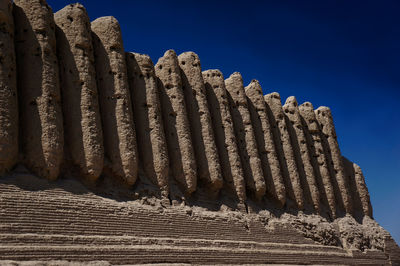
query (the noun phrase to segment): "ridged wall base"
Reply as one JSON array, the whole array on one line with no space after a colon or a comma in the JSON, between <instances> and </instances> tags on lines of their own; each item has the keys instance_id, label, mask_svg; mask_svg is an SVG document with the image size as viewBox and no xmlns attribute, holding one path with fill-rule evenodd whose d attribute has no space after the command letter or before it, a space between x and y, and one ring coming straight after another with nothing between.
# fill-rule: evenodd
<instances>
[{"instance_id":1,"label":"ridged wall base","mask_svg":"<svg viewBox=\"0 0 400 266\"><path fill-rule=\"evenodd\" d=\"M174 263L223 264L304 264L387 265L400 259L397 255L377 250L353 251L337 246L325 246L304 237L293 228L278 224L267 226L254 214L248 214L241 212L233 213L207 211L199 212L194 207L153 204L143 204L140 200L128 201L118 201L111 193L108 197L88 190L80 183L72 179L62 179L53 183L27 174L19 174L0 178L0 259L4 265L8 261L47 261L50 265L59 261L60 265L74 262L104 261L98 265L117 264Z\"/></svg>"}]
</instances>

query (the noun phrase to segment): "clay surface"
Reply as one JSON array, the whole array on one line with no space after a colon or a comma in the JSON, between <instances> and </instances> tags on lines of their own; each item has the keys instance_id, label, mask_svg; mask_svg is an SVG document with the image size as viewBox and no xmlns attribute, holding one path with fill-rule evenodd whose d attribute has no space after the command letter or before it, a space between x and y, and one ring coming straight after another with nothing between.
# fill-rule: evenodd
<instances>
[{"instance_id":1,"label":"clay surface","mask_svg":"<svg viewBox=\"0 0 400 266\"><path fill-rule=\"evenodd\" d=\"M372 219L372 207L371 205L369 193L366 185L364 176L361 169L357 164L353 163L353 166L355 174L355 178L357 193L358 193L361 200L362 208L363 211L365 215L371 217Z\"/></svg>"},{"instance_id":2,"label":"clay surface","mask_svg":"<svg viewBox=\"0 0 400 266\"><path fill-rule=\"evenodd\" d=\"M110 162L111 171L129 185L133 185L136 181L138 173L138 165L136 135L134 126L132 108L128 83L125 56L120 28L118 21L113 17L103 17L95 20L91 24L93 35L93 40L97 78L104 137L105 154Z\"/></svg>"},{"instance_id":3,"label":"clay surface","mask_svg":"<svg viewBox=\"0 0 400 266\"><path fill-rule=\"evenodd\" d=\"M309 150L311 153L312 164L313 164L316 175L316 177L319 182L320 194L324 197L323 201L329 206L329 211L333 217L336 217L336 211L337 213L335 196L329 170L327 164L327 160L325 156L324 148L322 144L321 136L322 132L316 118L312 103L306 102L299 106L299 110L303 120L305 127L305 132L308 137L308 142Z\"/></svg>"},{"instance_id":4,"label":"clay surface","mask_svg":"<svg viewBox=\"0 0 400 266\"><path fill-rule=\"evenodd\" d=\"M182 88L182 83L177 55L173 50L168 50L158 61L155 67L156 74L159 79L159 86L164 124L168 146L169 155L171 166L171 170L174 177L180 184L183 188L185 193L189 195L196 190L197 184L197 169L191 136L184 95Z\"/></svg>"},{"instance_id":5,"label":"clay surface","mask_svg":"<svg viewBox=\"0 0 400 266\"><path fill-rule=\"evenodd\" d=\"M350 194L348 181L344 172L344 168L338 142L331 112L328 107L320 107L315 110L316 117L321 126L323 135L327 140L330 152L328 156L332 159L332 170L331 174L337 182L339 191L336 196L338 202L343 205L345 212L352 213L353 209L352 202Z\"/></svg>"},{"instance_id":6,"label":"clay surface","mask_svg":"<svg viewBox=\"0 0 400 266\"><path fill-rule=\"evenodd\" d=\"M222 73L218 70L208 70L202 72L203 77L213 125L217 147L223 175L224 181L236 194L239 200L244 201L246 198L246 194L244 176L239 154L236 138L234 131L233 122L230 112L228 98Z\"/></svg>"},{"instance_id":7,"label":"clay surface","mask_svg":"<svg viewBox=\"0 0 400 266\"><path fill-rule=\"evenodd\" d=\"M18 102L17 95L16 72L16 64L14 42L14 23L12 13L12 0L6 0L4 1L0 1L0 82L0 175L12 168L17 161L18 153Z\"/></svg>"},{"instance_id":8,"label":"clay surface","mask_svg":"<svg viewBox=\"0 0 400 266\"><path fill-rule=\"evenodd\" d=\"M168 183L169 163L167 145L165 137L162 118L160 98L153 63L148 55L133 53L126 53L126 59L130 89L133 106L137 136L138 146L138 150L146 175L153 183L158 185L162 191L168 193Z\"/></svg>"},{"instance_id":9,"label":"clay surface","mask_svg":"<svg viewBox=\"0 0 400 266\"><path fill-rule=\"evenodd\" d=\"M17 58L19 106L20 116L21 149L25 164L37 175L50 179L54 179L58 177L63 156L63 123L59 82L58 62L56 54L56 48L55 25L52 10L44 0L15 0L13 12L15 24L15 47Z\"/></svg>"},{"instance_id":10,"label":"clay surface","mask_svg":"<svg viewBox=\"0 0 400 266\"><path fill-rule=\"evenodd\" d=\"M252 80L250 84L245 89L245 93L249 100L248 106L251 117L260 157L266 184L268 194L279 202L281 207L285 204L286 198L286 192L284 183L274 141L271 124L269 120L261 86L257 80Z\"/></svg>"},{"instance_id":11,"label":"clay surface","mask_svg":"<svg viewBox=\"0 0 400 266\"><path fill-rule=\"evenodd\" d=\"M79 4L73 4L67 6L55 14L57 45L57 52L60 68L60 79L65 131L65 138L68 151L74 165L78 167L82 176L92 181L96 180L100 175L103 169L103 163L104 153L102 129L99 107L91 32L90 21L85 8Z\"/></svg>"},{"instance_id":12,"label":"clay surface","mask_svg":"<svg viewBox=\"0 0 400 266\"><path fill-rule=\"evenodd\" d=\"M246 183L249 189L253 191L255 197L259 199L264 196L266 190L266 186L261 165L254 133L252 125L243 83L240 73L236 72L224 81L228 95L228 99L232 116L235 131L244 174Z\"/></svg>"},{"instance_id":13,"label":"clay surface","mask_svg":"<svg viewBox=\"0 0 400 266\"><path fill-rule=\"evenodd\" d=\"M319 211L320 207L320 199L319 190L316 181L313 164L312 165L306 138L303 125L301 119L296 98L292 96L286 99L286 101L283 107L284 112L287 118L290 123L287 124L289 134L291 138L292 147L297 160L297 168L302 182L302 186L306 202L313 206L316 211Z\"/></svg>"},{"instance_id":14,"label":"clay surface","mask_svg":"<svg viewBox=\"0 0 400 266\"><path fill-rule=\"evenodd\" d=\"M342 161L344 168L344 172L348 181L350 193L352 198L353 208L353 214L356 218L364 215L372 218L372 208L371 204L368 190L365 181L361 168L356 164L350 161L346 158L342 156Z\"/></svg>"},{"instance_id":15,"label":"clay surface","mask_svg":"<svg viewBox=\"0 0 400 266\"><path fill-rule=\"evenodd\" d=\"M269 117L275 131L275 142L277 146L278 154L281 164L282 171L288 196L293 200L299 209L303 209L304 205L304 199L303 190L301 186L300 178L293 149L291 142L289 133L287 128L285 116L282 107L280 96L278 93L274 92L264 96L267 105Z\"/></svg>"},{"instance_id":16,"label":"clay surface","mask_svg":"<svg viewBox=\"0 0 400 266\"><path fill-rule=\"evenodd\" d=\"M198 169L197 170L199 178L205 182L213 193L218 193L219 189L222 187L223 181L219 159L212 126L211 118L208 106L206 92L202 75L200 61L197 55L192 52L185 52L178 56L179 65L181 70L182 86L186 102L188 116L190 117L189 122L192 135L194 151L195 151L197 165Z\"/></svg>"}]
</instances>

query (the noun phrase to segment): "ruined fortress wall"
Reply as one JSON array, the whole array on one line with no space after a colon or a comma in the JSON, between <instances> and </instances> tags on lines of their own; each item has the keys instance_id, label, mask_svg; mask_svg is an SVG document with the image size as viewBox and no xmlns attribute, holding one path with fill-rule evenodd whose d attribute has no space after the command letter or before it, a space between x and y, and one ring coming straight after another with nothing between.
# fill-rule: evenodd
<instances>
[{"instance_id":1,"label":"ruined fortress wall","mask_svg":"<svg viewBox=\"0 0 400 266\"><path fill-rule=\"evenodd\" d=\"M202 71L198 56L192 52L183 53L178 57L173 50L167 51L154 67L149 56L124 52L121 32L118 22L114 17L102 17L90 23L85 8L78 4L68 6L54 14L44 1L15 0L12 13L10 1L1 2L0 12L5 29L1 34L1 51L11 55L1 61L0 78L1 85L0 140L1 172L8 170L18 163L25 165L33 174L50 179L60 177L60 164L79 168L79 175L94 182L102 175L121 180L128 185L146 184L166 196L172 192L173 196L182 195L181 201L196 198L200 192L216 201L222 195L242 204L254 199L261 206L271 204L284 209L305 210L334 218L338 215L361 213L372 217L368 193L361 170L354 164L349 171L348 163L342 159L330 111L325 108L314 110L310 102L298 106L296 99L290 96L283 107L278 93L271 93L263 97L261 85L253 80L245 89L240 73L235 73L225 80L219 70ZM15 157L19 149L21 157L20 162ZM19 74L16 86L15 71ZM14 62L14 44L17 58Z\"/></svg>"},{"instance_id":2,"label":"ruined fortress wall","mask_svg":"<svg viewBox=\"0 0 400 266\"><path fill-rule=\"evenodd\" d=\"M177 56L173 50L167 50L154 66L149 56L125 51L120 27L115 17L102 17L91 22L84 7L79 4L72 4L54 14L44 0L2 0L0 4L0 223L0 260L62 259L84 261L103 259L116 264L147 263L225 263L332 264L340 262L355 265L380 265L391 261L400 263L399 249L389 234L372 219L372 209L368 191L361 168L341 155L330 109L322 106L316 110L309 101L299 105L295 97L289 97L283 106L278 92L269 92L264 96L260 83L254 80L245 87L238 71L225 80L220 70L202 70L199 57L191 51Z\"/></svg>"}]
</instances>

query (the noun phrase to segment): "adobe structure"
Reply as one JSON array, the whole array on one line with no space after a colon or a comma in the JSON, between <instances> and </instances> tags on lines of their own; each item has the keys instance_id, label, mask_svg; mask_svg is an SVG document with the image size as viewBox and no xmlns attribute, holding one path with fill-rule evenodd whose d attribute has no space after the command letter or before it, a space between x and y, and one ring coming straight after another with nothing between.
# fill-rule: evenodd
<instances>
[{"instance_id":1,"label":"adobe structure","mask_svg":"<svg viewBox=\"0 0 400 266\"><path fill-rule=\"evenodd\" d=\"M219 70L202 70L198 56L191 51L179 55L169 49L154 66L149 56L124 51L120 27L114 17L102 17L91 22L84 7L79 4L71 4L54 14L44 0L0 0L0 265L90 265L166 263L231 264L303 264L400 265L400 250L389 234L374 221L368 192L361 169L341 155L330 109L326 107L315 108L308 102L299 105L294 97L289 97L283 105L278 92L263 95L260 83L254 79L246 88L238 72L225 79Z\"/></svg>"}]
</instances>

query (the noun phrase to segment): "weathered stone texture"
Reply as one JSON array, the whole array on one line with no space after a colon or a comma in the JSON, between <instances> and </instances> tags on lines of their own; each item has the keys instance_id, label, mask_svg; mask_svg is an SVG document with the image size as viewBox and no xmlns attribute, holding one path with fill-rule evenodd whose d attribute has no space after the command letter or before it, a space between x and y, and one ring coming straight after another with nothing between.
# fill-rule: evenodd
<instances>
[{"instance_id":1,"label":"weathered stone texture","mask_svg":"<svg viewBox=\"0 0 400 266\"><path fill-rule=\"evenodd\" d=\"M4 0L0 2L0 175L14 166L17 161L18 153L18 102L17 95L16 72L16 64L14 42L14 23L12 13L12 0Z\"/></svg>"},{"instance_id":2,"label":"weathered stone texture","mask_svg":"<svg viewBox=\"0 0 400 266\"><path fill-rule=\"evenodd\" d=\"M228 99L223 76L219 70L208 70L202 72L203 77L213 125L218 152L225 184L235 192L238 199L242 201L246 200L246 193L244 176L239 154L236 138L234 131L232 118L230 112Z\"/></svg>"},{"instance_id":3,"label":"weathered stone texture","mask_svg":"<svg viewBox=\"0 0 400 266\"><path fill-rule=\"evenodd\" d=\"M304 122L306 135L309 135L308 143L313 165L316 172L316 177L319 181L320 192L324 197L324 203L328 203L329 211L333 217L336 217L337 210L336 209L336 203L335 196L326 158L324 148L322 144L321 136L322 132L316 118L312 104L308 102L306 102L299 106L299 110Z\"/></svg>"},{"instance_id":4,"label":"weathered stone texture","mask_svg":"<svg viewBox=\"0 0 400 266\"><path fill-rule=\"evenodd\" d=\"M220 164L212 126L211 118L208 106L204 82L202 75L200 61L197 55L192 52L186 52L178 55L179 64L181 71L183 93L185 97L188 116L190 117L189 121L192 135L194 150L195 152L199 178L204 181L212 192L217 193L223 184Z\"/></svg>"},{"instance_id":5,"label":"weathered stone texture","mask_svg":"<svg viewBox=\"0 0 400 266\"><path fill-rule=\"evenodd\" d=\"M153 63L149 56L135 53L126 53L126 58L129 82L132 99L138 145L138 151L147 177L155 184L159 186L162 191L168 192L168 183L169 163L167 145L164 132L161 109L161 105L155 72Z\"/></svg>"},{"instance_id":6,"label":"weathered stone texture","mask_svg":"<svg viewBox=\"0 0 400 266\"><path fill-rule=\"evenodd\" d=\"M359 194L361 201L363 211L365 215L371 217L372 219L372 207L371 205L369 193L366 185L365 180L363 173L361 169L357 164L353 163L353 166L355 174L355 178L357 193Z\"/></svg>"},{"instance_id":7,"label":"weathered stone texture","mask_svg":"<svg viewBox=\"0 0 400 266\"><path fill-rule=\"evenodd\" d=\"M50 179L54 179L58 177L63 156L63 124L60 95L58 63L56 55L56 48L55 25L52 10L44 0L14 0L14 19L16 28L15 35L15 48L17 57L19 106L20 116L21 148L25 165L37 175Z\"/></svg>"},{"instance_id":8,"label":"weathered stone texture","mask_svg":"<svg viewBox=\"0 0 400 266\"><path fill-rule=\"evenodd\" d=\"M288 123L288 131L291 136L292 144L293 149L297 160L297 164L300 177L302 182L302 186L306 202L313 206L315 210L319 211L320 207L320 199L319 190L316 181L313 165L312 165L306 138L299 111L297 101L295 97L291 96L286 101L283 107L284 112L290 123Z\"/></svg>"},{"instance_id":9,"label":"weathered stone texture","mask_svg":"<svg viewBox=\"0 0 400 266\"><path fill-rule=\"evenodd\" d=\"M243 83L240 73L236 72L224 81L228 94L228 98L237 140L245 178L247 186L252 190L256 198L259 199L264 196L266 190L266 186L261 165L254 133L252 125Z\"/></svg>"},{"instance_id":10,"label":"weathered stone texture","mask_svg":"<svg viewBox=\"0 0 400 266\"><path fill-rule=\"evenodd\" d=\"M288 195L296 204L299 209L303 209L304 205L304 197L299 174L294 153L286 123L285 116L282 107L280 96L278 93L274 92L263 96L269 109L270 120L275 130L275 142L278 148L278 155L280 159L282 171L286 187L286 191Z\"/></svg>"},{"instance_id":11,"label":"weathered stone texture","mask_svg":"<svg viewBox=\"0 0 400 266\"><path fill-rule=\"evenodd\" d=\"M252 80L250 84L245 89L245 93L249 100L249 110L251 117L258 148L267 188L267 193L279 202L282 207L285 203L286 199L286 191L276 150L271 125L268 116L262 90L261 86L257 80Z\"/></svg>"},{"instance_id":12,"label":"weathered stone texture","mask_svg":"<svg viewBox=\"0 0 400 266\"><path fill-rule=\"evenodd\" d=\"M368 216L372 218L372 208L368 191L363 174L359 166L349 160L342 155L342 161L344 168L344 172L348 181L350 191L352 200L353 208L353 216L358 217L364 215Z\"/></svg>"},{"instance_id":13,"label":"weathered stone texture","mask_svg":"<svg viewBox=\"0 0 400 266\"><path fill-rule=\"evenodd\" d=\"M164 124L172 173L175 178L180 184L186 194L190 194L196 190L197 184L197 168L194 153L186 107L183 90L178 59L176 53L172 50L168 50L158 61L155 67L156 74L159 79L159 85L163 117Z\"/></svg>"},{"instance_id":14,"label":"weathered stone texture","mask_svg":"<svg viewBox=\"0 0 400 266\"><path fill-rule=\"evenodd\" d=\"M65 139L67 146L68 154L71 158L74 165L78 167L81 175L93 181L99 177L102 171L104 154L103 139L98 97L91 32L90 21L85 8L79 4L70 4L55 14L57 45L57 53L59 61L60 71L60 79L65 131Z\"/></svg>"},{"instance_id":15,"label":"weathered stone texture","mask_svg":"<svg viewBox=\"0 0 400 266\"><path fill-rule=\"evenodd\" d=\"M125 59L125 55L119 23L114 17L101 17L91 23L93 41L95 58L95 62L102 120L105 152L106 158L110 160L110 168L113 173L130 185L135 184L138 173L138 165L136 135L134 126Z\"/></svg>"},{"instance_id":16,"label":"weathered stone texture","mask_svg":"<svg viewBox=\"0 0 400 266\"><path fill-rule=\"evenodd\" d=\"M341 154L337 140L336 132L334 127L333 120L330 109L327 107L320 107L315 110L316 117L321 126L323 136L326 138L330 153L328 155L331 159L333 164L332 165L333 170L331 173L333 179L337 181L338 185L338 193L336 194L337 202L343 203L343 207L347 213L352 213L353 210L348 181L344 172L344 168Z\"/></svg>"}]
</instances>

